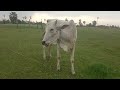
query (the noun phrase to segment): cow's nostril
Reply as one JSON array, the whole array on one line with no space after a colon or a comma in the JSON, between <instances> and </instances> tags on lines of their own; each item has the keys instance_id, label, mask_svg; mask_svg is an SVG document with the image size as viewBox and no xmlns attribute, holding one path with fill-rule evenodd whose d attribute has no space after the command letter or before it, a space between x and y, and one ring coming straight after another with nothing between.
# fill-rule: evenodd
<instances>
[{"instance_id":1,"label":"cow's nostril","mask_svg":"<svg viewBox=\"0 0 120 90\"><path fill-rule=\"evenodd\" d=\"M45 41L42 41L42 45L45 45Z\"/></svg>"}]
</instances>

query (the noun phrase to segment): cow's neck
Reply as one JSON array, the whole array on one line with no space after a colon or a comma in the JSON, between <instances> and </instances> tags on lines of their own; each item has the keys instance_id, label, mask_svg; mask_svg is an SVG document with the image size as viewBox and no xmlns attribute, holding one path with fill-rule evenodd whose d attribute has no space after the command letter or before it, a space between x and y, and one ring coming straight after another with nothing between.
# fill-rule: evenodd
<instances>
[{"instance_id":1,"label":"cow's neck","mask_svg":"<svg viewBox=\"0 0 120 90\"><path fill-rule=\"evenodd\" d=\"M57 42L60 43L60 40L61 30L58 30L58 37Z\"/></svg>"}]
</instances>

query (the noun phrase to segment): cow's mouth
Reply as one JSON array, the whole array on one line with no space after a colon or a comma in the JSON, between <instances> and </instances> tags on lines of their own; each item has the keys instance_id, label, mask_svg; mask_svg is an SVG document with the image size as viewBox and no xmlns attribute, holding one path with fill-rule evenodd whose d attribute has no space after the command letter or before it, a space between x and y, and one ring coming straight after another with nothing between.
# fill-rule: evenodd
<instances>
[{"instance_id":1,"label":"cow's mouth","mask_svg":"<svg viewBox=\"0 0 120 90\"><path fill-rule=\"evenodd\" d=\"M47 47L52 44L53 44L53 43L45 41L42 41L42 45L46 46Z\"/></svg>"},{"instance_id":2,"label":"cow's mouth","mask_svg":"<svg viewBox=\"0 0 120 90\"><path fill-rule=\"evenodd\" d=\"M45 43L45 46L48 47L49 45L49 43Z\"/></svg>"}]
</instances>

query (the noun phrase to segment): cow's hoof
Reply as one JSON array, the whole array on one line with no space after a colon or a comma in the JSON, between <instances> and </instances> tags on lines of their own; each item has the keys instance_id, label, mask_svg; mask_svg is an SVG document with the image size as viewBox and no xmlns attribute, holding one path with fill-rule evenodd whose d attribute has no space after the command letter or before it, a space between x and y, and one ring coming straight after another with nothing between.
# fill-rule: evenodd
<instances>
[{"instance_id":1,"label":"cow's hoof","mask_svg":"<svg viewBox=\"0 0 120 90\"><path fill-rule=\"evenodd\" d=\"M60 68L57 68L57 71L60 71Z\"/></svg>"},{"instance_id":2,"label":"cow's hoof","mask_svg":"<svg viewBox=\"0 0 120 90\"><path fill-rule=\"evenodd\" d=\"M75 75L75 71L71 73L73 74L74 75Z\"/></svg>"}]
</instances>

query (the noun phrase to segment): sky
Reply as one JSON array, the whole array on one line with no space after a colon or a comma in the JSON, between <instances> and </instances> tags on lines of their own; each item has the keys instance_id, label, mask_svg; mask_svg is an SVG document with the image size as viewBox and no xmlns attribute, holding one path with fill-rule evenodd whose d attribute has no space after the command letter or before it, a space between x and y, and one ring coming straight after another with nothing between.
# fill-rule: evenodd
<instances>
[{"instance_id":1,"label":"sky","mask_svg":"<svg viewBox=\"0 0 120 90\"><path fill-rule=\"evenodd\" d=\"M28 21L30 16L32 17L31 21L36 21L34 22L39 21L37 22L41 21L41 18L43 22L47 22L43 20L46 19L58 19L65 20L67 18L69 20L74 20L74 22L78 24L80 18L83 21L81 22L86 21L86 24L90 23L95 20L97 21L97 17L99 17L98 21L98 25L115 25L120 26L120 11L13 11L17 13L18 17L18 19L24 20L23 19L22 17L26 16L28 17L27 19ZM0 11L0 20L3 20L3 15L5 15L5 18L8 19L9 17L9 15L11 11Z\"/></svg>"}]
</instances>

